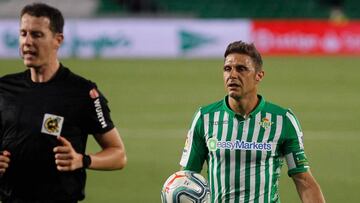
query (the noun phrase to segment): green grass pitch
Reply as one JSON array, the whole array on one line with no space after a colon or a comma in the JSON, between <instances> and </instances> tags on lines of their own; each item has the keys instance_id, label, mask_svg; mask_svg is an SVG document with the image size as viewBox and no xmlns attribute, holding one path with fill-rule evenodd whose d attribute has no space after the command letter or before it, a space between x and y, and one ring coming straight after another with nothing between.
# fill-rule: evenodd
<instances>
[{"instance_id":1,"label":"green grass pitch","mask_svg":"<svg viewBox=\"0 0 360 203\"><path fill-rule=\"evenodd\" d=\"M112 117L122 136L126 146L128 158L128 165L124 170L107 172L89 170L86 191L87 196L84 202L89 203L107 202L112 203L122 202L127 203L160 203L160 191L163 183L168 176L179 169L179 162L187 131L194 113L200 105L208 104L221 98L225 95L222 79L222 67L223 59L166 59L160 60L130 59L108 60L93 59L89 60L72 59L62 60L63 64L69 67L75 72L96 82L109 101ZM360 58L332 56L324 57L287 57L264 57L265 77L260 86L259 91L267 100L292 109L300 120L304 133L305 148L312 168L312 172L320 184L328 203L344 202L351 203L359 202L360 174L360 155L359 151L360 135ZM286 176L286 167L284 165L280 182L280 195L283 203L295 203L300 202L291 179ZM24 70L21 60L0 60L0 75ZM87 152L91 152L99 149L90 136Z\"/></svg>"}]
</instances>

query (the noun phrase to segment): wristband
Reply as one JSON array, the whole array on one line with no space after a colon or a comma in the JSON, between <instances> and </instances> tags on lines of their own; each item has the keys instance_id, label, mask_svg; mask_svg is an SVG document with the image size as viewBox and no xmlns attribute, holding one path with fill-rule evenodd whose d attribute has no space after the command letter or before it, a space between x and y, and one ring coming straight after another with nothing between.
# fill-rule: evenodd
<instances>
[{"instance_id":1,"label":"wristband","mask_svg":"<svg viewBox=\"0 0 360 203\"><path fill-rule=\"evenodd\" d=\"M89 168L89 167L91 164L91 157L88 155L84 154L82 159L83 163L83 168Z\"/></svg>"}]
</instances>

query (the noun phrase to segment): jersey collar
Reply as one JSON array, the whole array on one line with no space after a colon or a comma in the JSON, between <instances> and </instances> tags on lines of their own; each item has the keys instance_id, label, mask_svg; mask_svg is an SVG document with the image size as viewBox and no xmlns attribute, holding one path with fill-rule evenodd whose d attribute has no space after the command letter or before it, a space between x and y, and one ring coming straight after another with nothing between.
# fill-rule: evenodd
<instances>
[{"instance_id":1,"label":"jersey collar","mask_svg":"<svg viewBox=\"0 0 360 203\"><path fill-rule=\"evenodd\" d=\"M53 81L57 81L61 79L65 73L65 69L66 69L60 62L59 67L59 69L57 70L55 74L49 81L42 83L36 83L31 80L31 76L30 69L27 69L25 72L27 80L29 84L37 86L41 86L49 84L55 82Z\"/></svg>"},{"instance_id":2,"label":"jersey collar","mask_svg":"<svg viewBox=\"0 0 360 203\"><path fill-rule=\"evenodd\" d=\"M231 109L228 105L228 95L224 98L223 102L223 106L225 111L230 115L234 117L239 118L242 120L246 120L245 119L242 115L238 114ZM259 103L254 110L250 113L248 118L252 118L253 117L264 108L266 102L265 101L264 97L260 95L257 95L259 99Z\"/></svg>"}]
</instances>

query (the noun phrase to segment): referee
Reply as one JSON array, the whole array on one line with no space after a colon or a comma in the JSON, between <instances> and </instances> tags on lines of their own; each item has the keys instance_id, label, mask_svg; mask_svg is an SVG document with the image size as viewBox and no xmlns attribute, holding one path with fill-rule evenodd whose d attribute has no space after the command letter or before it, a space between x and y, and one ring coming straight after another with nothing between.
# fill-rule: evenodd
<instances>
[{"instance_id":1,"label":"referee","mask_svg":"<svg viewBox=\"0 0 360 203\"><path fill-rule=\"evenodd\" d=\"M86 179L85 169L109 170L122 169L126 164L126 157L124 145L119 134L110 117L110 111L105 98L97 88L96 84L73 73L58 61L57 52L64 39L63 32L64 20L61 12L57 9L41 3L35 3L26 6L22 9L20 17L20 33L19 40L21 57L27 70L23 72L9 75L0 78L0 201L5 203L74 203L85 198L84 190ZM93 134L101 149L100 151L89 155L85 153L88 134Z\"/></svg>"},{"instance_id":2,"label":"referee","mask_svg":"<svg viewBox=\"0 0 360 203\"><path fill-rule=\"evenodd\" d=\"M195 114L187 139L180 164L185 170L200 172L205 160L208 166L208 176L211 193L211 202L228 203L280 203L278 184L283 157L285 157L288 167L288 174L293 179L302 202L307 203L325 203L320 187L310 172L308 162L304 152L302 133L298 120L291 111L266 101L263 97L257 94L257 88L264 75L261 56L253 44L248 44L238 40L228 45L224 55L225 59L223 69L224 84L227 94L224 99L203 107Z\"/></svg>"}]
</instances>

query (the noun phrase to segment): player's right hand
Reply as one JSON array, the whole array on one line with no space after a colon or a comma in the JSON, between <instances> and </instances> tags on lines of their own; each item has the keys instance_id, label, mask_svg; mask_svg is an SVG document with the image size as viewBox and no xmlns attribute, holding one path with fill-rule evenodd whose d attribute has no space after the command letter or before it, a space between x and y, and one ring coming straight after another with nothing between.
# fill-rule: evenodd
<instances>
[{"instance_id":1,"label":"player's right hand","mask_svg":"<svg viewBox=\"0 0 360 203\"><path fill-rule=\"evenodd\" d=\"M0 175L4 174L9 165L10 161L10 154L11 156L10 152L9 152L5 150L6 151L0 151Z\"/></svg>"}]
</instances>

